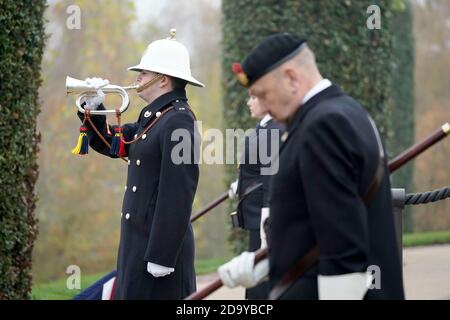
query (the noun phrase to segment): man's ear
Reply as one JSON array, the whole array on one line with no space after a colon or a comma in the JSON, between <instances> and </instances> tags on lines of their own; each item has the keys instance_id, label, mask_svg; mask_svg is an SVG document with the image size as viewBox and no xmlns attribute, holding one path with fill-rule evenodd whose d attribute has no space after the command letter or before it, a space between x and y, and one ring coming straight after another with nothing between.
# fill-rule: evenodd
<instances>
[{"instance_id":1,"label":"man's ear","mask_svg":"<svg viewBox=\"0 0 450 320\"><path fill-rule=\"evenodd\" d=\"M295 70L290 68L286 68L284 71L284 76L288 85L290 89L298 89L300 81L299 82L300 78L299 75Z\"/></svg>"},{"instance_id":2,"label":"man's ear","mask_svg":"<svg viewBox=\"0 0 450 320\"><path fill-rule=\"evenodd\" d=\"M160 81L160 83L159 87L162 88L166 87L170 85L171 85L171 80L168 76L164 75L163 75Z\"/></svg>"}]
</instances>

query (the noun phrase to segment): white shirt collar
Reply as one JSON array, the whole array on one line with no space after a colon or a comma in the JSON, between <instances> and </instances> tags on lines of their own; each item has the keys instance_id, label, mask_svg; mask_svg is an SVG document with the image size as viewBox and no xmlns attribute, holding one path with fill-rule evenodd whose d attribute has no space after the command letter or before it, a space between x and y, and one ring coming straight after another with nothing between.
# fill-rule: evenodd
<instances>
[{"instance_id":1,"label":"white shirt collar","mask_svg":"<svg viewBox=\"0 0 450 320\"><path fill-rule=\"evenodd\" d=\"M270 114L266 114L262 119L259 124L260 124L260 126L264 127L267 123L267 122L271 120L272 118Z\"/></svg>"},{"instance_id":2,"label":"white shirt collar","mask_svg":"<svg viewBox=\"0 0 450 320\"><path fill-rule=\"evenodd\" d=\"M307 93L303 99L302 104L304 104L314 96L332 85L332 83L327 79L323 79L320 81L308 92Z\"/></svg>"}]
</instances>

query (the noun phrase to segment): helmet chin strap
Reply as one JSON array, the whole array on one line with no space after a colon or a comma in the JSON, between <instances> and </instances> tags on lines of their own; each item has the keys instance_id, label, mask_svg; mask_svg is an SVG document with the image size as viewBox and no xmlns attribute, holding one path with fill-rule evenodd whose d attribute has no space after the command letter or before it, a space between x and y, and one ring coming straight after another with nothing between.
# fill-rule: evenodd
<instances>
[{"instance_id":1,"label":"helmet chin strap","mask_svg":"<svg viewBox=\"0 0 450 320\"><path fill-rule=\"evenodd\" d=\"M159 79L164 75L162 74L157 74L156 76L144 84L139 86L136 90L139 93L146 89L156 82Z\"/></svg>"}]
</instances>

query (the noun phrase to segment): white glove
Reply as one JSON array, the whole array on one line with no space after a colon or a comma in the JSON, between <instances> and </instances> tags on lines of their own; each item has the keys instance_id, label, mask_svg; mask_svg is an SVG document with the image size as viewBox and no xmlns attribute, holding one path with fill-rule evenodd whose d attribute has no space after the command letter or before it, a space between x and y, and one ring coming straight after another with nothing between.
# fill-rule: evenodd
<instances>
[{"instance_id":1,"label":"white glove","mask_svg":"<svg viewBox=\"0 0 450 320\"><path fill-rule=\"evenodd\" d=\"M320 300L362 300L364 297L373 280L373 276L369 273L352 273L348 274L331 276L318 275L318 291Z\"/></svg>"},{"instance_id":2,"label":"white glove","mask_svg":"<svg viewBox=\"0 0 450 320\"><path fill-rule=\"evenodd\" d=\"M96 110L97 109L99 105L103 103L105 99L105 95L101 89L97 89L97 94L92 96L88 96L84 98L85 103L86 103L84 107L86 109L92 110Z\"/></svg>"},{"instance_id":3,"label":"white glove","mask_svg":"<svg viewBox=\"0 0 450 320\"><path fill-rule=\"evenodd\" d=\"M102 87L109 84L109 81L105 79L97 78L86 78L85 81L88 87L98 90L96 95L86 97L84 101L86 102L85 109L88 109L93 110L97 109L99 105L103 103L105 99L105 95L101 89L101 87Z\"/></svg>"},{"instance_id":4,"label":"white glove","mask_svg":"<svg viewBox=\"0 0 450 320\"><path fill-rule=\"evenodd\" d=\"M105 86L109 84L109 80L100 78L86 78L85 81L88 87L95 89L98 89Z\"/></svg>"},{"instance_id":5,"label":"white glove","mask_svg":"<svg viewBox=\"0 0 450 320\"><path fill-rule=\"evenodd\" d=\"M218 273L224 285L230 288L233 288L239 285L250 288L255 286L268 276L269 270L269 262L267 258L254 265L255 256L255 252L243 252L242 254L234 258L230 261L218 268Z\"/></svg>"},{"instance_id":6,"label":"white glove","mask_svg":"<svg viewBox=\"0 0 450 320\"><path fill-rule=\"evenodd\" d=\"M230 184L230 187L228 193L230 199L234 199L236 197L237 193L238 183L238 178L237 180Z\"/></svg>"},{"instance_id":7,"label":"white glove","mask_svg":"<svg viewBox=\"0 0 450 320\"><path fill-rule=\"evenodd\" d=\"M261 209L260 231L261 245L261 249L266 248L267 246L267 236L265 231L264 226L265 221L269 218L270 212L270 208L266 207Z\"/></svg>"},{"instance_id":8,"label":"white glove","mask_svg":"<svg viewBox=\"0 0 450 320\"><path fill-rule=\"evenodd\" d=\"M149 262L147 264L147 271L155 277L163 277L173 272L174 272L174 268L170 268Z\"/></svg>"}]
</instances>

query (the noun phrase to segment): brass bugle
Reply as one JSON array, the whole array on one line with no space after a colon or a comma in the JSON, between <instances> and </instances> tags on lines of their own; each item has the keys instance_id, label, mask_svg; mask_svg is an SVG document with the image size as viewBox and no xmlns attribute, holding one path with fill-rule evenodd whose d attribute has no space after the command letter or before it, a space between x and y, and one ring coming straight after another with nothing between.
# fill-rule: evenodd
<instances>
[{"instance_id":1,"label":"brass bugle","mask_svg":"<svg viewBox=\"0 0 450 320\"><path fill-rule=\"evenodd\" d=\"M90 87L85 81L66 76L66 94L79 94L75 102L78 109L82 114L86 111L81 107L82 99L86 97L96 95L97 89ZM134 84L129 86L122 87L117 85L111 85L109 84L104 86L100 87L103 92L108 93L112 93L120 95L122 99L122 103L119 109L120 113L126 112L130 102L127 90L136 90L139 86L138 84ZM117 111L110 109L112 110L91 110L90 114L103 114L114 113Z\"/></svg>"}]
</instances>

